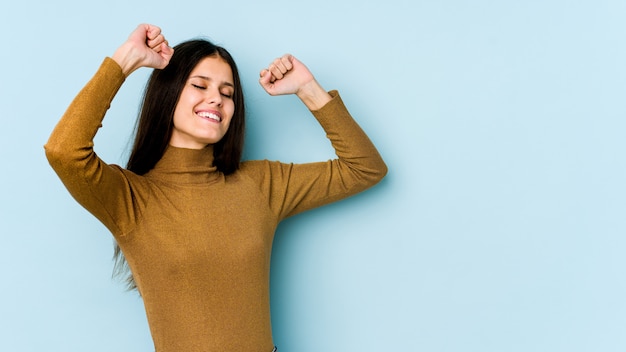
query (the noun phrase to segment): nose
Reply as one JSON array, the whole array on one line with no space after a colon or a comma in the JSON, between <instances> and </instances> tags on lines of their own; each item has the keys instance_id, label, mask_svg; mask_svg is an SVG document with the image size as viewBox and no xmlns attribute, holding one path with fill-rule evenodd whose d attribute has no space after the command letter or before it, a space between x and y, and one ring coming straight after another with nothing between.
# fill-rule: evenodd
<instances>
[{"instance_id":1,"label":"nose","mask_svg":"<svg viewBox=\"0 0 626 352\"><path fill-rule=\"evenodd\" d=\"M223 98L219 90L220 89L207 89L206 100L209 104L213 104L221 107L222 103L222 98Z\"/></svg>"}]
</instances>

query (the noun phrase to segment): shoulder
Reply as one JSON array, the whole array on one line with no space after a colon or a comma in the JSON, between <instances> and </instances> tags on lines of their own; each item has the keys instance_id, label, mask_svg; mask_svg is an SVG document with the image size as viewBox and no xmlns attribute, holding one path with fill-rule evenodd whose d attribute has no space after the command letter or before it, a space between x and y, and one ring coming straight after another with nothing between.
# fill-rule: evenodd
<instances>
[{"instance_id":1,"label":"shoulder","mask_svg":"<svg viewBox=\"0 0 626 352\"><path fill-rule=\"evenodd\" d=\"M254 177L255 175L259 175L265 173L272 168L272 164L277 162L272 162L268 160L249 160L247 161L243 161L240 165L239 170L235 173L247 177Z\"/></svg>"},{"instance_id":2,"label":"shoulder","mask_svg":"<svg viewBox=\"0 0 626 352\"><path fill-rule=\"evenodd\" d=\"M149 173L144 175L140 175L121 166L116 164L109 164L108 166L112 173L116 173L121 180L123 180L119 186L129 191L134 192L150 189L159 184L159 180L155 178L149 176Z\"/></svg>"},{"instance_id":3,"label":"shoulder","mask_svg":"<svg viewBox=\"0 0 626 352\"><path fill-rule=\"evenodd\" d=\"M239 170L234 174L238 174L244 177L251 178L256 180L260 180L283 174L290 169L293 164L280 162L281 161L273 161L265 159L261 160L253 160L241 162Z\"/></svg>"}]
</instances>

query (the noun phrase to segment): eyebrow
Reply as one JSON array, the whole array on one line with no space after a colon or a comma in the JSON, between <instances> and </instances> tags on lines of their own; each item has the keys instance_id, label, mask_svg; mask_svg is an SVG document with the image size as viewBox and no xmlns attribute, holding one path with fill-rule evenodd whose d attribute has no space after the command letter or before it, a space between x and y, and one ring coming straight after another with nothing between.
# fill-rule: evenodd
<instances>
[{"instance_id":1,"label":"eyebrow","mask_svg":"<svg viewBox=\"0 0 626 352\"><path fill-rule=\"evenodd\" d=\"M198 78L209 81L213 81L214 80L209 77L200 75L197 75L189 77L192 78ZM234 86L232 83L225 81L221 83L223 84L222 85L234 88Z\"/></svg>"}]
</instances>

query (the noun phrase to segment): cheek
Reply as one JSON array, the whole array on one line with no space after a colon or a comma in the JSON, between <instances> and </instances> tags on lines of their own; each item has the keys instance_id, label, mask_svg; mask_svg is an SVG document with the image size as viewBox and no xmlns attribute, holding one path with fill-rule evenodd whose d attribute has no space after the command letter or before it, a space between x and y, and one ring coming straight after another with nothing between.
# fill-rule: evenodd
<instances>
[{"instance_id":1,"label":"cheek","mask_svg":"<svg viewBox=\"0 0 626 352\"><path fill-rule=\"evenodd\" d=\"M227 105L224 106L224 112L229 115L228 120L228 125L230 125L230 121L231 123L235 111L234 104L231 100Z\"/></svg>"},{"instance_id":2,"label":"cheek","mask_svg":"<svg viewBox=\"0 0 626 352\"><path fill-rule=\"evenodd\" d=\"M192 107L193 96L192 95L188 93L186 89L184 89L179 98L176 104L174 112L174 123L176 123L177 117L178 115L178 120L180 120L181 116L182 115Z\"/></svg>"}]
</instances>

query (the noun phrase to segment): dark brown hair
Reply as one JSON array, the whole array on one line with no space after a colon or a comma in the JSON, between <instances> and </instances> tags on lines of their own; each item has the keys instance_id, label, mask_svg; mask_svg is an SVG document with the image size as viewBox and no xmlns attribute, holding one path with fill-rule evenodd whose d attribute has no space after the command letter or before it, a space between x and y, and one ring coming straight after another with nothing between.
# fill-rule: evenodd
<instances>
[{"instance_id":1,"label":"dark brown hair","mask_svg":"<svg viewBox=\"0 0 626 352\"><path fill-rule=\"evenodd\" d=\"M213 146L214 152L214 165L221 173L230 174L236 171L239 167L243 149L245 125L245 109L243 91L236 64L229 52L223 48L203 39L194 39L180 44L174 47L174 53L168 65L163 69L155 69L148 80L144 93L143 100L136 127L135 139L127 165L127 169L141 176L151 170L162 157L169 143L173 128L173 115L180 96L190 74L200 61L207 57L220 57L231 67L234 86L233 99L235 110L228 129L223 138ZM127 275L126 281L130 290L136 288L134 280L119 246L116 242L114 254L115 267L114 276Z\"/></svg>"}]
</instances>

